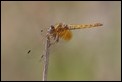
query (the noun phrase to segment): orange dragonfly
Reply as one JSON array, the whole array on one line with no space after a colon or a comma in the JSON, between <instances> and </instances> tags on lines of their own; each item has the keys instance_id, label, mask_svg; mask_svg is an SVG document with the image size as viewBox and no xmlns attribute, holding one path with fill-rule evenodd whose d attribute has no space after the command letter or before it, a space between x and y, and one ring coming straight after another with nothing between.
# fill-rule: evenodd
<instances>
[{"instance_id":1,"label":"orange dragonfly","mask_svg":"<svg viewBox=\"0 0 122 82\"><path fill-rule=\"evenodd\" d=\"M48 28L47 35L48 36L51 38L52 38L56 41L54 42L59 42L60 37L61 38L65 40L70 40L72 38L72 34L71 30L79 29L90 28L102 26L104 25L100 23L91 24L87 24L75 25L70 24L68 25L61 23L58 24L54 25L55 26L52 25Z\"/></svg>"}]
</instances>

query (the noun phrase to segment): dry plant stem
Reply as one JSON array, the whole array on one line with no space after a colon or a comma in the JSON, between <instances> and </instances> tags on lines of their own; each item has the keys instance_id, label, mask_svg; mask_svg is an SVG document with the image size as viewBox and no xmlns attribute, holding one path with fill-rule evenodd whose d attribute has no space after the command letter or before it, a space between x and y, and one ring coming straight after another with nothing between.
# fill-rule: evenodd
<instances>
[{"instance_id":1,"label":"dry plant stem","mask_svg":"<svg viewBox=\"0 0 122 82\"><path fill-rule=\"evenodd\" d=\"M48 36L46 41L45 48L45 52L44 57L43 70L43 74L42 81L47 81L48 70L49 60L49 53L50 41L49 37Z\"/></svg>"}]
</instances>

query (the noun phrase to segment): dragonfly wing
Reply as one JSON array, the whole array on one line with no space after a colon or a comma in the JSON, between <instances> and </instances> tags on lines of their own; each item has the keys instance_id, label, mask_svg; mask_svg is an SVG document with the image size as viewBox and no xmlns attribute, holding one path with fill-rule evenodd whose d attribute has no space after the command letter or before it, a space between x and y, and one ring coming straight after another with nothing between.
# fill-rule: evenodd
<instances>
[{"instance_id":1,"label":"dragonfly wing","mask_svg":"<svg viewBox=\"0 0 122 82\"><path fill-rule=\"evenodd\" d=\"M65 40L70 40L72 38L72 34L70 30L64 30L61 34L61 38Z\"/></svg>"}]
</instances>

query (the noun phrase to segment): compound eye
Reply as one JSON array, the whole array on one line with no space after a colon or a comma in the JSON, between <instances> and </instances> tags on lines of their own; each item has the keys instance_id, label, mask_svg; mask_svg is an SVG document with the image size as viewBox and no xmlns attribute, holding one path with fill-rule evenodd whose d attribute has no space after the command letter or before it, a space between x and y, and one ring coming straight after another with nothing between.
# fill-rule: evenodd
<instances>
[{"instance_id":1,"label":"compound eye","mask_svg":"<svg viewBox=\"0 0 122 82\"><path fill-rule=\"evenodd\" d=\"M51 25L48 30L48 31L50 34L53 33L54 29L55 29L53 25Z\"/></svg>"},{"instance_id":2,"label":"compound eye","mask_svg":"<svg viewBox=\"0 0 122 82\"><path fill-rule=\"evenodd\" d=\"M54 29L54 27L55 26L51 25L51 29Z\"/></svg>"}]
</instances>

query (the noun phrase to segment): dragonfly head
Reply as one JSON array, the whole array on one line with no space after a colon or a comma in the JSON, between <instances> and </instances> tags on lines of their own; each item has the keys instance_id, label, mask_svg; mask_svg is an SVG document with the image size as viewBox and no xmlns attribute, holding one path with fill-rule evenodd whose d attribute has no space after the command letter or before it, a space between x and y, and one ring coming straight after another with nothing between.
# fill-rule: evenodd
<instances>
[{"instance_id":1,"label":"dragonfly head","mask_svg":"<svg viewBox=\"0 0 122 82\"><path fill-rule=\"evenodd\" d=\"M52 24L48 29L48 33L52 34L55 30L55 28Z\"/></svg>"}]
</instances>

